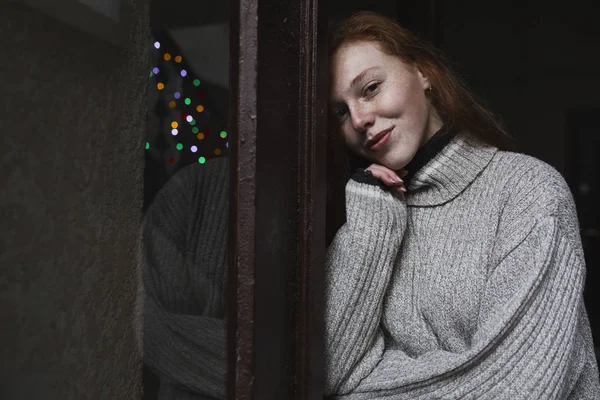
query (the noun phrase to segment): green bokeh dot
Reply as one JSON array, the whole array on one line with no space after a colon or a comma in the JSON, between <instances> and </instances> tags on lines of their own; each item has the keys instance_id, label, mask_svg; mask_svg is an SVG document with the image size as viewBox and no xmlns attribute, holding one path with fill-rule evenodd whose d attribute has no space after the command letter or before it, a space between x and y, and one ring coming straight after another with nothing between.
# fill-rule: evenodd
<instances>
[{"instance_id":1,"label":"green bokeh dot","mask_svg":"<svg viewBox=\"0 0 600 400\"><path fill-rule=\"evenodd\" d=\"M199 128L197 127L193 127L192 130L193 133L195 134L199 133Z\"/></svg>"},{"instance_id":2,"label":"green bokeh dot","mask_svg":"<svg viewBox=\"0 0 600 400\"><path fill-rule=\"evenodd\" d=\"M147 141L145 147L146 150L150 149L150 145Z\"/></svg>"},{"instance_id":3,"label":"green bokeh dot","mask_svg":"<svg viewBox=\"0 0 600 400\"><path fill-rule=\"evenodd\" d=\"M220 137L225 138L227 137L227 133L225 131L221 131L220 133Z\"/></svg>"},{"instance_id":4,"label":"green bokeh dot","mask_svg":"<svg viewBox=\"0 0 600 400\"><path fill-rule=\"evenodd\" d=\"M193 83L197 88L200 84L200 80L198 79L194 79Z\"/></svg>"},{"instance_id":5,"label":"green bokeh dot","mask_svg":"<svg viewBox=\"0 0 600 400\"><path fill-rule=\"evenodd\" d=\"M198 161L200 164L204 164L206 161L205 157L200 157L198 160Z\"/></svg>"},{"instance_id":6,"label":"green bokeh dot","mask_svg":"<svg viewBox=\"0 0 600 400\"><path fill-rule=\"evenodd\" d=\"M179 143L176 145L177 150L182 150L183 148L183 144Z\"/></svg>"},{"instance_id":7,"label":"green bokeh dot","mask_svg":"<svg viewBox=\"0 0 600 400\"><path fill-rule=\"evenodd\" d=\"M190 105L191 104L191 100L190 98L186 98L184 101L186 105Z\"/></svg>"},{"instance_id":8,"label":"green bokeh dot","mask_svg":"<svg viewBox=\"0 0 600 400\"><path fill-rule=\"evenodd\" d=\"M194 119L193 119L189 122L190 126L191 124L192 126L196 124L196 120Z\"/></svg>"}]
</instances>

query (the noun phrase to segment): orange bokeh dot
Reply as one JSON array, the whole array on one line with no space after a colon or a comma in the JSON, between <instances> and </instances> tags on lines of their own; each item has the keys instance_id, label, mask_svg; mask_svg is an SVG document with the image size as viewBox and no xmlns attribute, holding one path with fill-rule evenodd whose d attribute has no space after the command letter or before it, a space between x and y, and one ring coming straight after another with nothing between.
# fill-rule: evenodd
<instances>
[{"instance_id":1,"label":"orange bokeh dot","mask_svg":"<svg viewBox=\"0 0 600 400\"><path fill-rule=\"evenodd\" d=\"M157 85L157 89L159 90L163 90L164 88L164 84L162 83L158 83Z\"/></svg>"},{"instance_id":2,"label":"orange bokeh dot","mask_svg":"<svg viewBox=\"0 0 600 400\"><path fill-rule=\"evenodd\" d=\"M215 154L216 155L220 155L221 153L221 149L217 148L217 150L216 148L214 152Z\"/></svg>"},{"instance_id":3,"label":"orange bokeh dot","mask_svg":"<svg viewBox=\"0 0 600 400\"><path fill-rule=\"evenodd\" d=\"M197 134L197 138L200 140L203 140L204 138L204 134L201 132Z\"/></svg>"},{"instance_id":4,"label":"orange bokeh dot","mask_svg":"<svg viewBox=\"0 0 600 400\"><path fill-rule=\"evenodd\" d=\"M178 123L175 121L174 120L171 124L171 127L174 129L178 128Z\"/></svg>"},{"instance_id":5,"label":"orange bokeh dot","mask_svg":"<svg viewBox=\"0 0 600 400\"><path fill-rule=\"evenodd\" d=\"M174 108L176 107L176 103L175 101L171 101L170 103L169 101L169 106L170 108Z\"/></svg>"},{"instance_id":6,"label":"orange bokeh dot","mask_svg":"<svg viewBox=\"0 0 600 400\"><path fill-rule=\"evenodd\" d=\"M204 109L203 105L198 105L196 109L198 112L203 112L204 110Z\"/></svg>"},{"instance_id":7,"label":"orange bokeh dot","mask_svg":"<svg viewBox=\"0 0 600 400\"><path fill-rule=\"evenodd\" d=\"M169 61L171 59L171 55L169 53L165 53L164 56L164 60Z\"/></svg>"},{"instance_id":8,"label":"orange bokeh dot","mask_svg":"<svg viewBox=\"0 0 600 400\"><path fill-rule=\"evenodd\" d=\"M175 57L175 62L180 63L182 61L182 57L179 55Z\"/></svg>"}]
</instances>

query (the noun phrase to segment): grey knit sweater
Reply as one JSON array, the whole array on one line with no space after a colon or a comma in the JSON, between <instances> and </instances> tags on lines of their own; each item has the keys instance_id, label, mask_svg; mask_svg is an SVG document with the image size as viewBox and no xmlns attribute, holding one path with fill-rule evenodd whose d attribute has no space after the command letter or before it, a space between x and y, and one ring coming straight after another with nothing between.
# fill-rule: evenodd
<instances>
[{"instance_id":1,"label":"grey knit sweater","mask_svg":"<svg viewBox=\"0 0 600 400\"><path fill-rule=\"evenodd\" d=\"M588 319L582 298L585 270L575 207L569 189L560 174L547 164L525 155L501 151L481 144L465 135L458 135L418 172L409 183L407 197L400 199L376 186L352 180L346 186L347 222L338 232L328 251L326 273L325 339L326 349L326 393L347 399L600 399L600 386Z\"/></svg>"},{"instance_id":2,"label":"grey knit sweater","mask_svg":"<svg viewBox=\"0 0 600 400\"><path fill-rule=\"evenodd\" d=\"M224 317L224 279L226 270L228 182L227 159L219 158L202 165L198 164L185 167L172 177L158 194L149 208L144 219L143 246L144 315L143 334L144 363L152 369L160 378L159 400L225 399L225 347L226 339Z\"/></svg>"}]
</instances>

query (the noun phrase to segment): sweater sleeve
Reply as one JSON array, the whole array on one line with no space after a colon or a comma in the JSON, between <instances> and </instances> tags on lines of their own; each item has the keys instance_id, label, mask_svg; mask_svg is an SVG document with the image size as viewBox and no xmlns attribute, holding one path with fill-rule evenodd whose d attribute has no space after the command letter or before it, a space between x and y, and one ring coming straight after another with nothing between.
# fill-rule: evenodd
<instances>
[{"instance_id":1,"label":"sweater sleeve","mask_svg":"<svg viewBox=\"0 0 600 400\"><path fill-rule=\"evenodd\" d=\"M384 297L402 240L406 225L406 205L402 200L385 191L367 177L359 182L355 179L350 180L346 187L346 205L347 221L337 233L327 252L326 262L325 317L325 349L326 377L325 390L326 394L336 393L348 387L354 386L372 370L378 360L370 356L375 341L381 338L380 323Z\"/></svg>"},{"instance_id":2,"label":"sweater sleeve","mask_svg":"<svg viewBox=\"0 0 600 400\"><path fill-rule=\"evenodd\" d=\"M338 398L359 399L385 398L396 399L564 399L570 394L578 381L588 381L585 398L598 398L597 369L592 356L591 339L582 298L585 266L575 245L562 231L556 218L548 215L520 233L508 235L501 240L492 258L492 269L484 291L478 327L467 350L462 353L452 353L441 350L427 353L416 359L411 358L399 350L376 350L379 361L370 373L347 395Z\"/></svg>"},{"instance_id":3,"label":"sweater sleeve","mask_svg":"<svg viewBox=\"0 0 600 400\"><path fill-rule=\"evenodd\" d=\"M144 326L143 337L144 363L157 373L161 380L161 385L169 384L194 394L199 398L225 398L225 325L223 319L200 313L197 301L198 296L210 296L210 293L195 293L190 281L188 268L205 268L203 265L189 265L190 243L196 242L188 240L192 208L191 201L195 194L198 177L188 168L175 175L159 193L148 211L143 224L144 308ZM206 284L204 288L208 291L212 285Z\"/></svg>"}]
</instances>

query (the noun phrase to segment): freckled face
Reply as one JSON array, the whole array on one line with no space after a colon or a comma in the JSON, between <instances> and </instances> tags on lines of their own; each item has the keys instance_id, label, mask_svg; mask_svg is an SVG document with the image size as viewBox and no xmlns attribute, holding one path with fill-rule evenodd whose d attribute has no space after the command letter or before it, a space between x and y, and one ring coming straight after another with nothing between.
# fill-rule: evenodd
<instances>
[{"instance_id":1,"label":"freckled face","mask_svg":"<svg viewBox=\"0 0 600 400\"><path fill-rule=\"evenodd\" d=\"M341 46L332 57L330 67L330 95L331 109L339 123L339 130L350 150L364 158L397 171L407 165L421 146L441 128L442 124L425 92L430 86L430 82L417 69L406 64L399 58L382 52L377 43L365 41L347 43Z\"/></svg>"}]
</instances>

